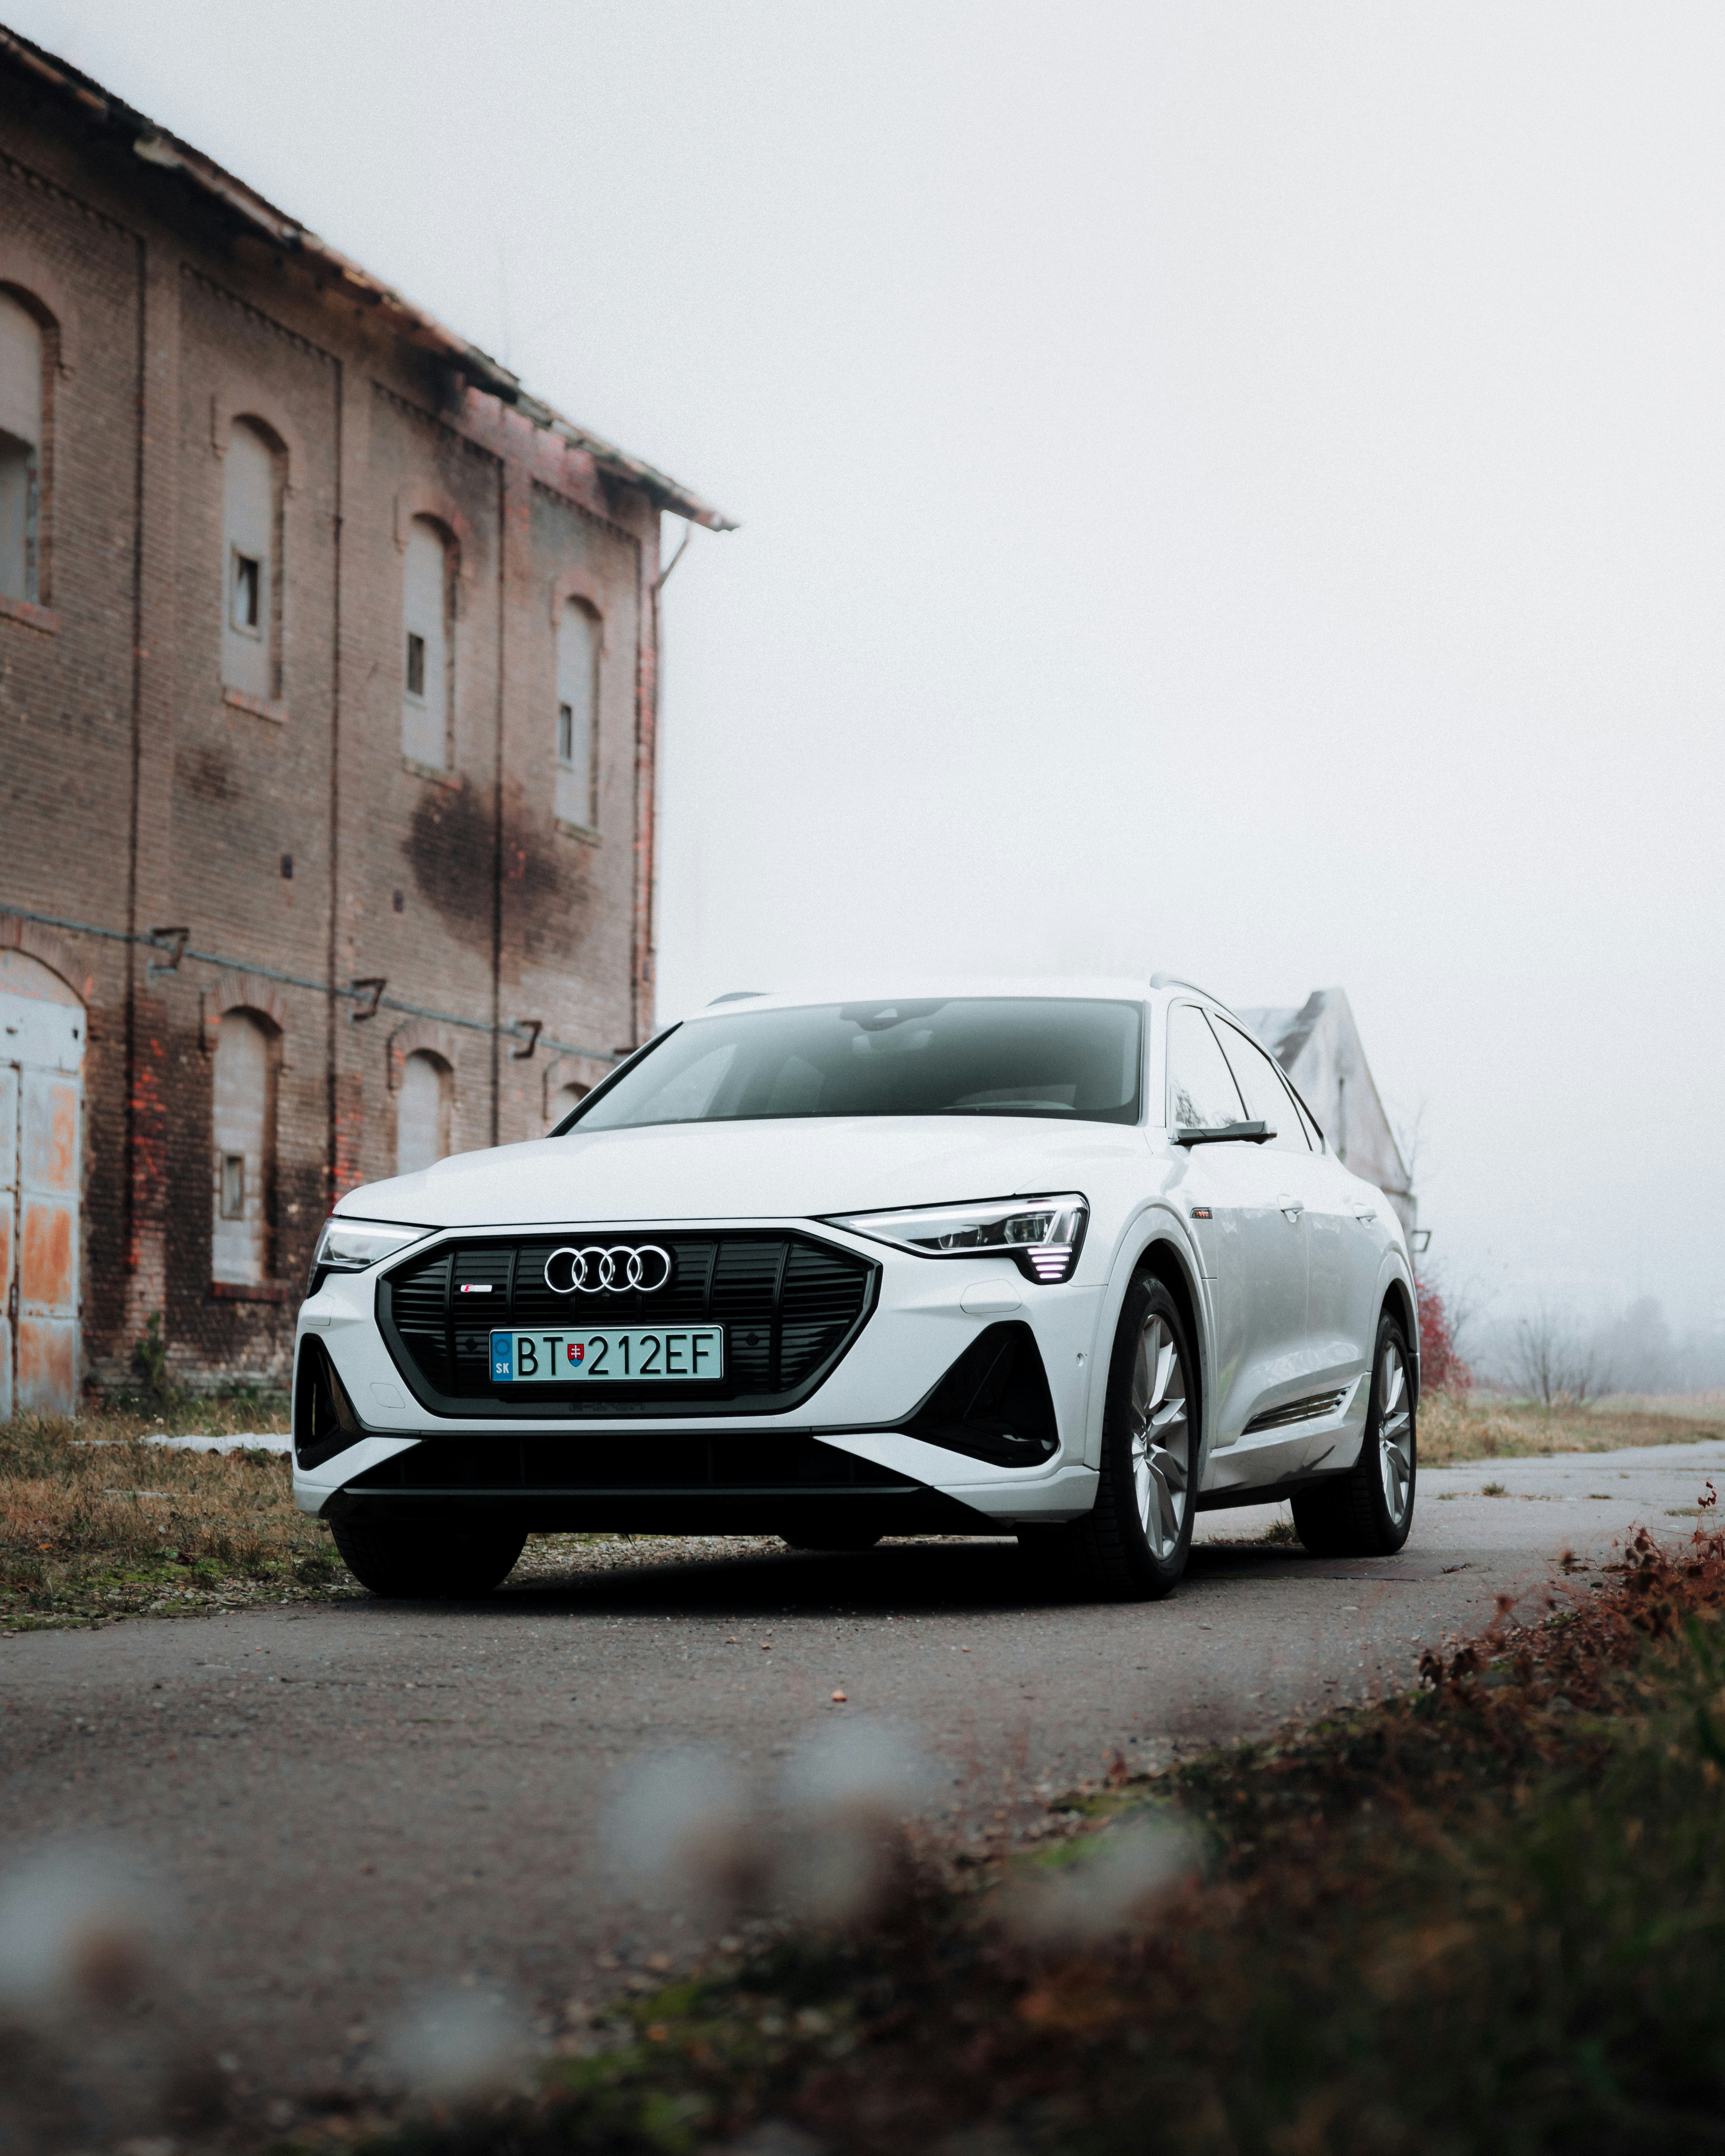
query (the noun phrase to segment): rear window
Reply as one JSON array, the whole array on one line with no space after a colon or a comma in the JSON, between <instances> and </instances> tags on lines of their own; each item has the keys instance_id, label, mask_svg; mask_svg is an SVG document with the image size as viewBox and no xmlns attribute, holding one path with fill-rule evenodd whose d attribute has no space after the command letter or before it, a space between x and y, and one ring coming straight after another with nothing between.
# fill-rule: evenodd
<instances>
[{"instance_id":1,"label":"rear window","mask_svg":"<svg viewBox=\"0 0 1725 2156\"><path fill-rule=\"evenodd\" d=\"M818 1117L988 1116L1132 1123L1140 1120L1141 1010L1132 1004L1059 998L957 998L821 1006L735 1014L682 1026L562 1127L585 1131L675 1122Z\"/></svg>"}]
</instances>

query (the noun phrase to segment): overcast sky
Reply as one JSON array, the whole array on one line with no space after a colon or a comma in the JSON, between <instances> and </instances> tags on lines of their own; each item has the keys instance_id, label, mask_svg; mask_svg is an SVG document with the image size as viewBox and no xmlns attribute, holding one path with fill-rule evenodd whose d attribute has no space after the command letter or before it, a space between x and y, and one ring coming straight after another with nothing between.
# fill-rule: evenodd
<instances>
[{"instance_id":1,"label":"overcast sky","mask_svg":"<svg viewBox=\"0 0 1725 2156\"><path fill-rule=\"evenodd\" d=\"M1717 6L1394 5L621 4L313 0L213 16L203 0L10 0L8 19L192 141L521 372L539 393L723 505L744 528L696 539L668 589L660 1013L849 966L1186 973L1235 1004L1296 1004L1316 985L1345 986L1392 1116L1424 1119L1419 1178L1434 1262L1488 1291L1501 1317L1544 1295L1590 1312L1651 1291L1680 1323L1725 1324L1721 803L1725 672L1725 14Z\"/></svg>"}]
</instances>

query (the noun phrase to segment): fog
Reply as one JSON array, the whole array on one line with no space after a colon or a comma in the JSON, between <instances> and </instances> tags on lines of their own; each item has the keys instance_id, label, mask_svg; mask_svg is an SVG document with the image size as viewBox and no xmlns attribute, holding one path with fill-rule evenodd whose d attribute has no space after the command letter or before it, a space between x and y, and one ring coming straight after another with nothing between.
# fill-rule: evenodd
<instances>
[{"instance_id":1,"label":"fog","mask_svg":"<svg viewBox=\"0 0 1725 2156\"><path fill-rule=\"evenodd\" d=\"M1237 1004L1298 1003L1316 985L1345 986L1392 1116L1421 1122L1420 1195L1435 1255L1497 1323L1547 1301L1596 1323L1655 1296L1674 1337L1725 1333L1725 1181L1712 1106L1718 1060L1725 400L1719 393L1725 137L1717 118L1725 18L1712 7L1024 6L387 5L311 0L221 23L192 0L13 0L10 20L179 131L512 366L542 395L726 506L743 528L696 538L667 589L660 1012L855 966L1182 971Z\"/></svg>"},{"instance_id":2,"label":"fog","mask_svg":"<svg viewBox=\"0 0 1725 2156\"><path fill-rule=\"evenodd\" d=\"M1714 1409L1725 1395L1725 1329L1696 1326L1674 1329L1657 1297L1642 1296L1620 1309L1588 1317L1573 1306L1543 1299L1522 1303L1512 1316L1503 1311L1471 1314L1461 1328L1459 1349L1476 1383L1550 1405L1566 1400L1678 1394L1710 1396Z\"/></svg>"}]
</instances>

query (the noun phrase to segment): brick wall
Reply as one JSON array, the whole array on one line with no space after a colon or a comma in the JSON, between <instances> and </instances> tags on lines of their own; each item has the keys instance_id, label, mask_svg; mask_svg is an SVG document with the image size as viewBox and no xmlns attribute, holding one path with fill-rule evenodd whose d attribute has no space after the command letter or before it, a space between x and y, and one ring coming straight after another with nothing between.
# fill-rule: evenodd
<instances>
[{"instance_id":1,"label":"brick wall","mask_svg":"<svg viewBox=\"0 0 1725 2156\"><path fill-rule=\"evenodd\" d=\"M24 76L0 69L0 280L50 318L49 575L37 608L0 605L0 941L23 939L23 912L116 932L51 932L88 1008L83 1348L91 1383L124 1382L145 1320L161 1310L174 1371L187 1383L284 1377L299 1282L333 1196L394 1169L397 1075L405 1053L426 1046L451 1065L457 1150L540 1134L548 1073L587 1084L604 1065L542 1047L529 1060L490 1029L532 1019L566 1045L613 1052L651 1025L652 608L660 516L645 490L470 386L320 282L315 262L274 252L172 173L156 169ZM277 1125L266 1280L250 1286L213 1281L213 1051L224 1009L258 1009L274 1030ZM280 697L223 694L223 460L234 421L253 418L280 449ZM444 773L407 763L401 752L403 544L414 514L437 517L458 549L453 759ZM553 811L556 616L572 593L601 620L598 834L560 824ZM372 976L433 1019L383 1009L360 1022L329 987ZM183 927L193 952L171 971L134 936Z\"/></svg>"}]
</instances>

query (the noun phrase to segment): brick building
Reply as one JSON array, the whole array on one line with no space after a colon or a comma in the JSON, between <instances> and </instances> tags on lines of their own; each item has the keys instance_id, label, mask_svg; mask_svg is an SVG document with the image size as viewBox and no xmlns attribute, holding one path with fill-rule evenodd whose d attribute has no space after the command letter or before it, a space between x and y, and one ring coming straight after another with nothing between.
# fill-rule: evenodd
<instances>
[{"instance_id":1,"label":"brick building","mask_svg":"<svg viewBox=\"0 0 1725 2156\"><path fill-rule=\"evenodd\" d=\"M531 400L511 376L110 94L23 40L0 31L0 1416L131 1378L154 1320L178 1381L284 1378L295 1303L321 1218L343 1189L453 1151L532 1136L652 1024L656 670L662 511L723 529L727 521L681 487Z\"/></svg>"}]
</instances>

